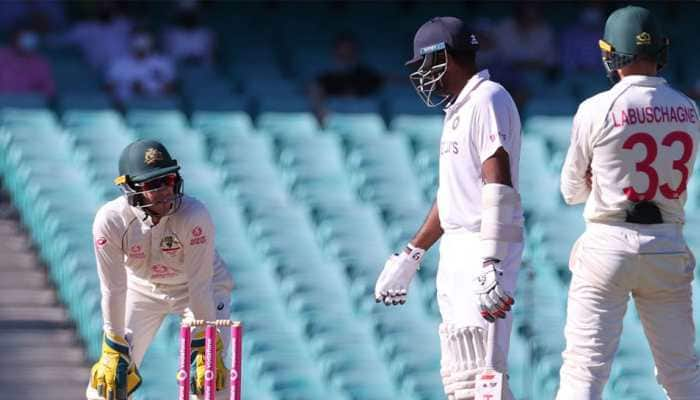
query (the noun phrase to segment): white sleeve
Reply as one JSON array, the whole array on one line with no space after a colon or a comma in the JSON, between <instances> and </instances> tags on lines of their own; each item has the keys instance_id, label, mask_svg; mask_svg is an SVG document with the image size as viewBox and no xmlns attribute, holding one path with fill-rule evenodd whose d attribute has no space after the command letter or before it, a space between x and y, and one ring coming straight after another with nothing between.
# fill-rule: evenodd
<instances>
[{"instance_id":1,"label":"white sleeve","mask_svg":"<svg viewBox=\"0 0 700 400\"><path fill-rule=\"evenodd\" d=\"M567 204L576 204L586 202L591 189L587 186L585 175L592 161L592 149L589 143L589 138L591 134L591 125L590 121L586 120L586 114L580 109L574 117L570 144L565 161L562 168L560 184L560 189L564 199Z\"/></svg>"},{"instance_id":2,"label":"white sleeve","mask_svg":"<svg viewBox=\"0 0 700 400\"><path fill-rule=\"evenodd\" d=\"M215 244L215 230L210 216L204 207L196 207L193 214L189 216L184 227L187 231L184 245L185 255L185 271L188 278L189 300L189 306L196 320L215 320L215 309L213 291L213 283Z\"/></svg>"},{"instance_id":3,"label":"white sleeve","mask_svg":"<svg viewBox=\"0 0 700 400\"><path fill-rule=\"evenodd\" d=\"M101 292L101 307L103 319L103 328L106 333L111 333L121 336L125 335L125 314L127 279L126 268L124 264L124 256L121 246L121 235L118 222L118 216L114 215L110 216L109 211L99 210L93 224L93 241Z\"/></svg>"},{"instance_id":4,"label":"white sleeve","mask_svg":"<svg viewBox=\"0 0 700 400\"><path fill-rule=\"evenodd\" d=\"M474 142L482 164L496 152L502 146L508 153L512 139L512 121L514 110L514 105L508 96L504 96L505 92L494 94L489 101L485 101L476 107L476 116L472 136Z\"/></svg>"}]
</instances>

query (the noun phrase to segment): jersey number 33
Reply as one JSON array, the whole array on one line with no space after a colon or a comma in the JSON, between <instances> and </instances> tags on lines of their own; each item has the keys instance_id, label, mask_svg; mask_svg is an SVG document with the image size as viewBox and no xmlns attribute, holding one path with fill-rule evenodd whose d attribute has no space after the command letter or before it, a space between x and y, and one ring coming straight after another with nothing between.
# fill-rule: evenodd
<instances>
[{"instance_id":1,"label":"jersey number 33","mask_svg":"<svg viewBox=\"0 0 700 400\"><path fill-rule=\"evenodd\" d=\"M639 145L645 148L646 156L635 164L635 171L646 175L648 179L647 191L641 192L636 191L631 185L622 189L630 201L635 202L654 199L658 192L667 199L678 199L686 190L689 174L688 163L693 153L693 139L687 132L679 131L672 131L663 136L659 145L656 139L651 134L644 132L638 132L629 136L622 145L623 149L630 150ZM673 188L669 182L660 182L659 174L652 164L657 158L660 152L667 152L677 142L682 145L682 152L681 157L672 161L672 169L678 171L681 177L680 183Z\"/></svg>"}]
</instances>

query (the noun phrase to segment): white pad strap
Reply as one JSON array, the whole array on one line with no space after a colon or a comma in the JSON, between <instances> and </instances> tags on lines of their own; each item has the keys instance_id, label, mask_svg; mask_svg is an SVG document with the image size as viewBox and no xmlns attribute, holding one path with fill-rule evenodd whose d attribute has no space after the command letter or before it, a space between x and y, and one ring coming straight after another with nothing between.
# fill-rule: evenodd
<instances>
[{"instance_id":1,"label":"white pad strap","mask_svg":"<svg viewBox=\"0 0 700 400\"><path fill-rule=\"evenodd\" d=\"M445 394L452 396L457 400L473 398L476 378L477 373L485 366L486 344L486 332L480 327L458 327L443 323L439 329L442 353L441 370Z\"/></svg>"},{"instance_id":2,"label":"white pad strap","mask_svg":"<svg viewBox=\"0 0 700 400\"><path fill-rule=\"evenodd\" d=\"M494 183L490 183L482 186L482 199L481 240L482 258L489 259L503 260L508 254L508 243L523 242L523 230L521 226L513 223L515 213L520 207L520 196L511 186Z\"/></svg>"}]
</instances>

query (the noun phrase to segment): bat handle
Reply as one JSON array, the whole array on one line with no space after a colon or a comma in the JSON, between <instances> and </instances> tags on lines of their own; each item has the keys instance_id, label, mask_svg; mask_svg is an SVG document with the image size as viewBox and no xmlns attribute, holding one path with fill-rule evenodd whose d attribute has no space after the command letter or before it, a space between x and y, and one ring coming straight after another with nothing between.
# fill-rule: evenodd
<instances>
[{"instance_id":1,"label":"bat handle","mask_svg":"<svg viewBox=\"0 0 700 400\"><path fill-rule=\"evenodd\" d=\"M491 323L487 322L487 332L486 355L485 364L486 368L491 369L495 369L495 351L497 340L497 329L499 322L498 318L497 320Z\"/></svg>"}]
</instances>

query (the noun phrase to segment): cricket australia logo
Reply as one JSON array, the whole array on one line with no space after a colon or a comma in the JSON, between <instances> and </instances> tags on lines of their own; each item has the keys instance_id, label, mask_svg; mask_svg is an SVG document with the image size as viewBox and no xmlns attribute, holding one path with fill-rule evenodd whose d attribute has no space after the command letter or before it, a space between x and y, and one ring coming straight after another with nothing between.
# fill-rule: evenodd
<instances>
[{"instance_id":1,"label":"cricket australia logo","mask_svg":"<svg viewBox=\"0 0 700 400\"><path fill-rule=\"evenodd\" d=\"M650 34L646 32L642 32L636 36L636 44L639 45L650 45L651 43L651 36Z\"/></svg>"},{"instance_id":2,"label":"cricket australia logo","mask_svg":"<svg viewBox=\"0 0 700 400\"><path fill-rule=\"evenodd\" d=\"M181 244L178 239L174 236L169 235L162 238L160 242L160 248L162 252L169 255L173 255L177 253L181 248Z\"/></svg>"},{"instance_id":3,"label":"cricket australia logo","mask_svg":"<svg viewBox=\"0 0 700 400\"><path fill-rule=\"evenodd\" d=\"M145 164L150 165L154 164L159 161L160 161L164 160L163 155L159 150L152 148L148 148L150 149L147 149L144 156L144 160Z\"/></svg>"}]
</instances>

